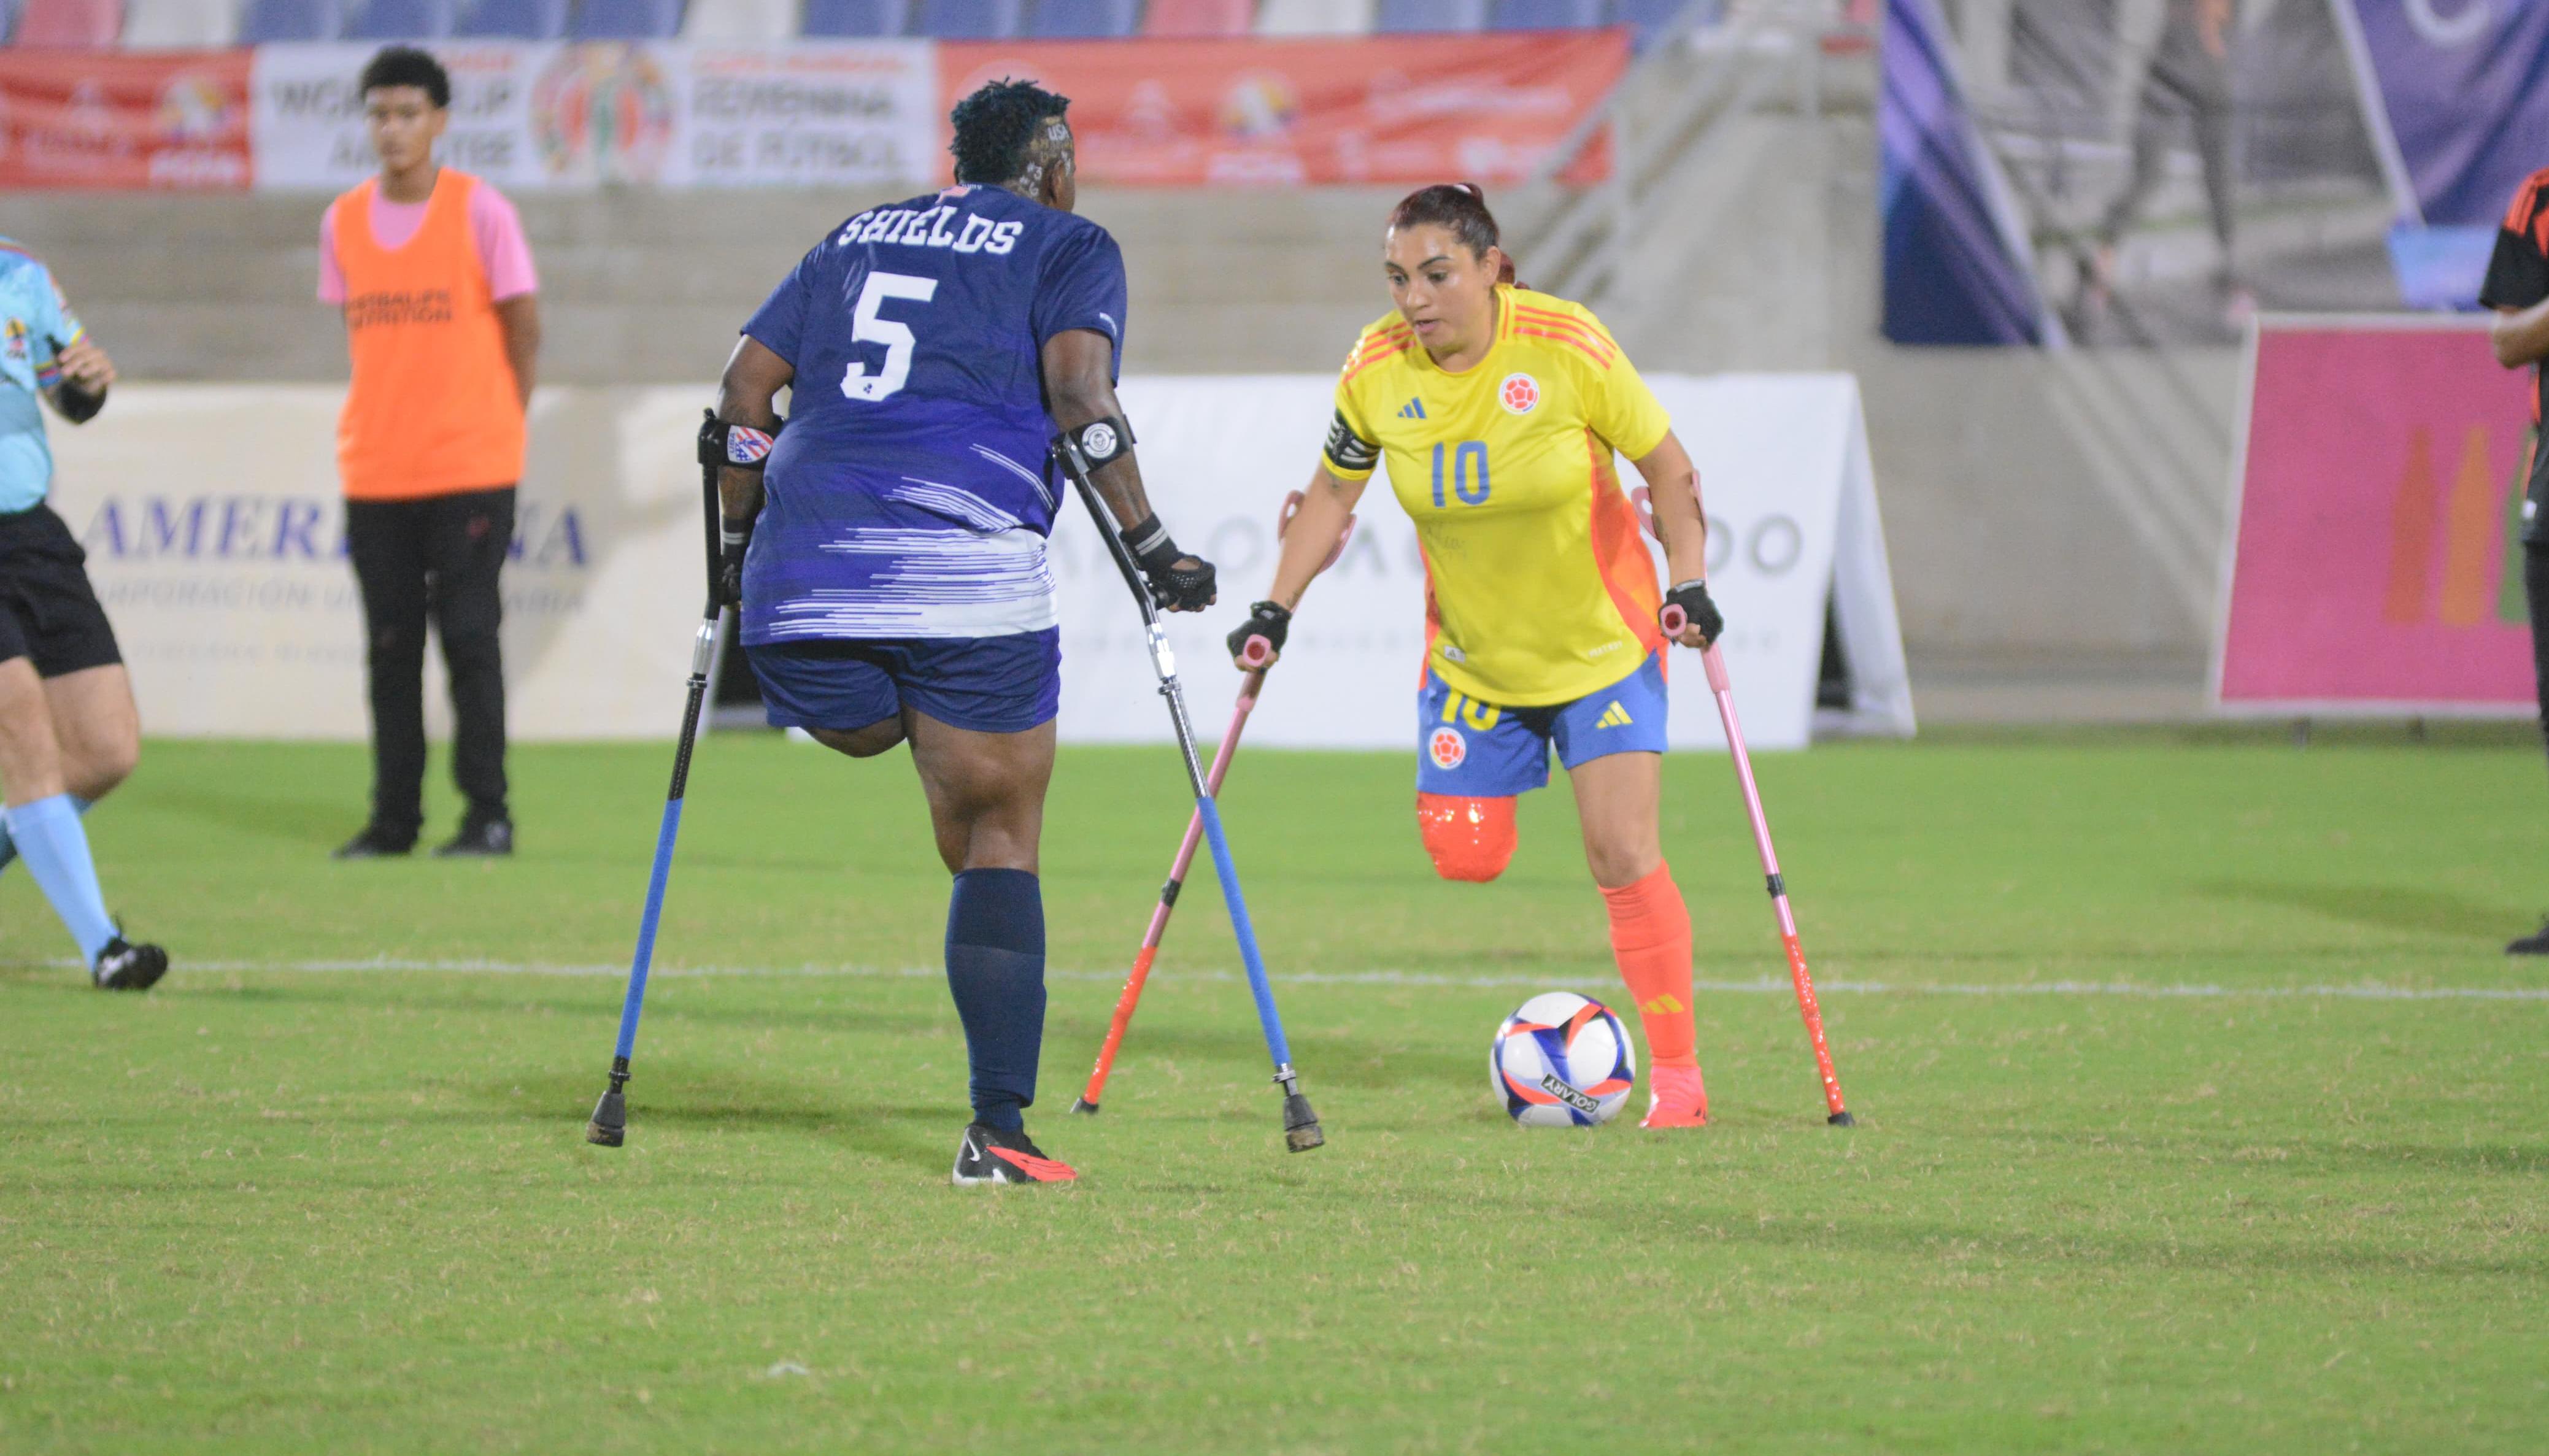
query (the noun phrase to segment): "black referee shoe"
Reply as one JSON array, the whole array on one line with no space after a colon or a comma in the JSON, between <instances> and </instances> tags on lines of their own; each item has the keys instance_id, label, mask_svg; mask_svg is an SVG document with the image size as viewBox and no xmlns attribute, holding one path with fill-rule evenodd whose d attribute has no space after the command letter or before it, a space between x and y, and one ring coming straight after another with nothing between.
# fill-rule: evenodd
<instances>
[{"instance_id":1,"label":"black referee shoe","mask_svg":"<svg viewBox=\"0 0 2549 1456\"><path fill-rule=\"evenodd\" d=\"M1076 1169L1043 1154L1023 1133L1007 1133L975 1123L965 1130L951 1179L956 1186L1067 1182L1076 1180Z\"/></svg>"},{"instance_id":2,"label":"black referee shoe","mask_svg":"<svg viewBox=\"0 0 2549 1456\"><path fill-rule=\"evenodd\" d=\"M93 984L99 989L139 991L148 989L164 975L168 962L165 951L154 945L132 945L119 936L109 942L101 952L92 969Z\"/></svg>"},{"instance_id":3,"label":"black referee shoe","mask_svg":"<svg viewBox=\"0 0 2549 1456\"><path fill-rule=\"evenodd\" d=\"M514 829L509 819L498 818L483 820L465 820L456 837L432 851L435 858L484 857L510 857L514 851Z\"/></svg>"},{"instance_id":4,"label":"black referee shoe","mask_svg":"<svg viewBox=\"0 0 2549 1456\"><path fill-rule=\"evenodd\" d=\"M401 838L375 825L367 825L362 831L331 854L331 860L345 861L403 857L413 852L415 839L413 832Z\"/></svg>"},{"instance_id":5,"label":"black referee shoe","mask_svg":"<svg viewBox=\"0 0 2549 1456\"><path fill-rule=\"evenodd\" d=\"M2512 956L2532 956L2549 955L2549 916L2544 916L2542 927L2533 934L2513 940L2505 948L2505 954Z\"/></svg>"}]
</instances>

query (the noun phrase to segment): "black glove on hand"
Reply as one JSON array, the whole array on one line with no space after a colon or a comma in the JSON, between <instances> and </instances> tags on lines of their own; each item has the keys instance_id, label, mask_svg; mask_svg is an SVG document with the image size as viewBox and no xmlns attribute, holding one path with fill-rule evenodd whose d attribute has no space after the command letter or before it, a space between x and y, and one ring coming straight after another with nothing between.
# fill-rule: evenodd
<instances>
[{"instance_id":1,"label":"black glove on hand","mask_svg":"<svg viewBox=\"0 0 2549 1456\"><path fill-rule=\"evenodd\" d=\"M1263 600L1254 604L1249 618L1229 633L1226 640L1235 664L1244 670L1263 669L1278 657L1285 643L1291 612L1273 600ZM1261 638L1271 648L1261 661L1249 661L1249 646Z\"/></svg>"},{"instance_id":2,"label":"black glove on hand","mask_svg":"<svg viewBox=\"0 0 2549 1456\"><path fill-rule=\"evenodd\" d=\"M731 607L740 607L742 600L742 584L745 559L757 517L739 520L733 517L720 515L720 549L715 590L719 603Z\"/></svg>"},{"instance_id":3,"label":"black glove on hand","mask_svg":"<svg viewBox=\"0 0 2549 1456\"><path fill-rule=\"evenodd\" d=\"M1166 611L1200 611L1217 599L1215 571L1210 563L1180 552L1155 514L1119 533L1119 537L1138 563L1156 604ZM1193 566L1180 565L1192 560Z\"/></svg>"},{"instance_id":4,"label":"black glove on hand","mask_svg":"<svg viewBox=\"0 0 2549 1456\"><path fill-rule=\"evenodd\" d=\"M1724 630L1724 617L1709 595L1705 580L1695 580L1676 585L1666 594L1659 615L1659 623L1669 639L1678 640L1684 624L1698 626L1703 638L1702 647L1716 642Z\"/></svg>"}]
</instances>

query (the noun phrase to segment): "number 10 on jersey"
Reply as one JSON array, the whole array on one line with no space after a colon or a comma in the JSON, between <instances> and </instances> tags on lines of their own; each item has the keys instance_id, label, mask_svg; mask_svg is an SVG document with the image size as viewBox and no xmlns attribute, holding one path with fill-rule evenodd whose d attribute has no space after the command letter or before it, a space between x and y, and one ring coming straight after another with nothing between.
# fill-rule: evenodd
<instances>
[{"instance_id":1,"label":"number 10 on jersey","mask_svg":"<svg viewBox=\"0 0 2549 1456\"><path fill-rule=\"evenodd\" d=\"M1486 447L1482 441L1461 442L1453 451L1451 462L1451 493L1463 503L1473 505L1483 502L1488 497L1490 489ZM1432 500L1437 509L1446 507L1446 445L1437 442L1432 451Z\"/></svg>"}]
</instances>

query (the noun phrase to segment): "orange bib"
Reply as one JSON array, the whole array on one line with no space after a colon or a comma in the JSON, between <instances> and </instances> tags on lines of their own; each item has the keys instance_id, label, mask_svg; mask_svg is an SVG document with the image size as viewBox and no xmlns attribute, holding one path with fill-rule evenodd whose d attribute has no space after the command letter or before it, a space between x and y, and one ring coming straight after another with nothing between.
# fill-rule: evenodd
<instances>
[{"instance_id":1,"label":"orange bib","mask_svg":"<svg viewBox=\"0 0 2549 1456\"><path fill-rule=\"evenodd\" d=\"M344 494L355 500L411 499L511 485L520 478L525 448L524 419L499 320L468 222L476 178L447 167L440 171L417 234L395 250L380 247L369 225L375 181L365 181L332 203L334 243L345 282L351 380L338 428L338 460Z\"/></svg>"}]
</instances>

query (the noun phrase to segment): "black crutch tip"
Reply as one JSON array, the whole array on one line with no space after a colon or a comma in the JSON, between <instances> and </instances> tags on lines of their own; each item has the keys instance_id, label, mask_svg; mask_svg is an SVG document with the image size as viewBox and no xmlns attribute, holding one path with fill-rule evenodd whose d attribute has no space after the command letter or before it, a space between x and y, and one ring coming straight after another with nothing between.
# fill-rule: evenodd
<instances>
[{"instance_id":1,"label":"black crutch tip","mask_svg":"<svg viewBox=\"0 0 2549 1456\"><path fill-rule=\"evenodd\" d=\"M1284 1126L1287 1149L1294 1152L1305 1151L1324 1145L1325 1138L1316 1117L1305 1096L1298 1093L1286 1094L1283 1105Z\"/></svg>"},{"instance_id":2,"label":"black crutch tip","mask_svg":"<svg viewBox=\"0 0 2549 1456\"><path fill-rule=\"evenodd\" d=\"M1078 1098L1069 1110L1073 1115L1093 1116L1099 1112L1099 1105L1083 1098Z\"/></svg>"},{"instance_id":3,"label":"black crutch tip","mask_svg":"<svg viewBox=\"0 0 2549 1456\"><path fill-rule=\"evenodd\" d=\"M625 1113L624 1094L612 1090L602 1095L586 1130L586 1140L595 1145L616 1147L624 1144Z\"/></svg>"},{"instance_id":4,"label":"black crutch tip","mask_svg":"<svg viewBox=\"0 0 2549 1456\"><path fill-rule=\"evenodd\" d=\"M1827 1120L1829 1126L1843 1128L1854 1127L1856 1122L1850 1113L1843 1111L1831 1114Z\"/></svg>"}]
</instances>

